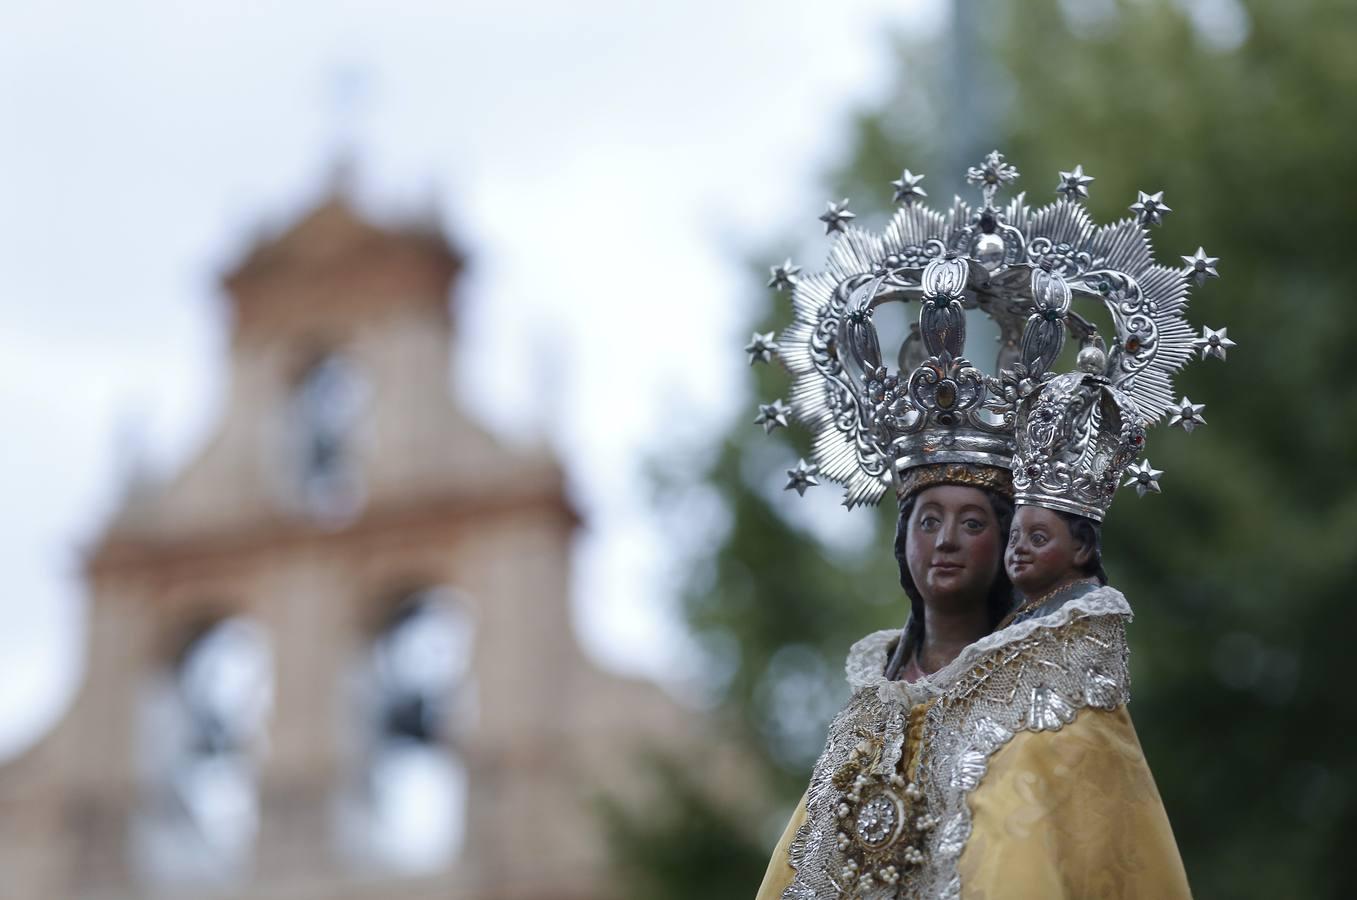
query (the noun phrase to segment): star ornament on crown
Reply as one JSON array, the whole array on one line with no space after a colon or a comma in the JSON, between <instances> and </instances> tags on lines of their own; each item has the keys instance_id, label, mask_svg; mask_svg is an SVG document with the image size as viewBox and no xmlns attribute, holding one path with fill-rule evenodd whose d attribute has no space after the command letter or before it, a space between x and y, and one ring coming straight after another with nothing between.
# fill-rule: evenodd
<instances>
[{"instance_id":1,"label":"star ornament on crown","mask_svg":"<svg viewBox=\"0 0 1357 900\"><path fill-rule=\"evenodd\" d=\"M1185 318L1189 289L1217 275L1218 260L1200 248L1176 268L1155 263L1147 230L1171 211L1161 192L1139 192L1127 218L1100 226L1082 204L1094 179L1078 165L1059 173L1055 202L1033 208L1021 192L1004 203L998 195L1020 177L1017 169L995 150L966 174L981 196L974 206L958 197L942 212L924 205L923 176L907 170L892 186L899 208L880 234L855 225L846 200L832 204L820 217L833 241L824 271L805 274L789 260L773 268L770 286L789 293L795 319L780 335L756 334L746 349L754 363L777 357L793 376L789 408L780 401L761 405L758 423L771 432L786 410L813 433L812 457L787 484L801 494L819 482L808 474L843 485L845 506L877 503L913 467L935 463L967 463L1014 468L1016 490L1024 469L1040 464L1037 490L1099 519L1122 475L1141 493L1158 490L1158 469L1130 466L1140 451L1145 428L1170 415L1187 430L1203 424L1202 405L1174 399L1172 377L1196 354L1220 357L1233 345L1222 329L1203 329L1200 338ZM999 330L999 349L991 376L963 357L968 310L988 314ZM918 305L918 320L893 356L884 356L872 315L879 306L894 302ZM1051 370L1069 338L1079 342L1078 371L1058 378ZM1102 305L1110 316L1115 334L1104 336L1079 309L1082 304ZM1030 430L1046 409L1060 427L1036 436Z\"/></svg>"}]
</instances>

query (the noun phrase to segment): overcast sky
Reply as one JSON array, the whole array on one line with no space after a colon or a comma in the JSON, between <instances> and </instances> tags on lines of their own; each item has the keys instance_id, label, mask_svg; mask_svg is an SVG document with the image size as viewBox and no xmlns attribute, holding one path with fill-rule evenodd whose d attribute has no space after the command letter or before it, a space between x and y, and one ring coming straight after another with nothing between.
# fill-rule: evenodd
<instances>
[{"instance_id":1,"label":"overcast sky","mask_svg":"<svg viewBox=\"0 0 1357 900\"><path fill-rule=\"evenodd\" d=\"M224 343L217 278L261 232L288 223L323 194L332 162L345 147L357 160L357 193L379 215L436 211L473 263L461 294L462 331L454 389L492 429L514 441L545 435L562 453L591 523L578 553L575 598L581 641L614 669L653 672L675 661L658 648L673 644L661 540L638 498L647 456L666 446L698 447L752 404L743 373L750 283L746 255L782 233L815 234L823 201L815 176L842 153L851 108L883 96L891 67L887 36L893 31L936 32L946 15L941 1L623 3L616 0L382 3L111 2L6 4L0 11L0 410L7 429L0 475L0 545L5 555L0 624L0 757L29 744L65 707L80 678L84 607L77 560L116 498L120 471L137 455L159 472L170 472L199 448L223 403ZM506 354L532 360L518 370L489 365Z\"/></svg>"}]
</instances>

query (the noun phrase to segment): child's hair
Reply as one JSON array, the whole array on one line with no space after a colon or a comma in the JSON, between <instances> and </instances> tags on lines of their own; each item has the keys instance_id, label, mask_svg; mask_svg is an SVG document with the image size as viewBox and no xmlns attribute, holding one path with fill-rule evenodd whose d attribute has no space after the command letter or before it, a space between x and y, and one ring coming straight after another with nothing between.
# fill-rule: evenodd
<instances>
[{"instance_id":1,"label":"child's hair","mask_svg":"<svg viewBox=\"0 0 1357 900\"><path fill-rule=\"evenodd\" d=\"M1090 559L1080 568L1084 575L1096 577L1101 585L1107 585L1108 579L1102 563L1101 544L1101 525L1086 517L1076 514L1057 511L1058 515L1066 522L1073 538L1076 542L1091 549Z\"/></svg>"}]
</instances>

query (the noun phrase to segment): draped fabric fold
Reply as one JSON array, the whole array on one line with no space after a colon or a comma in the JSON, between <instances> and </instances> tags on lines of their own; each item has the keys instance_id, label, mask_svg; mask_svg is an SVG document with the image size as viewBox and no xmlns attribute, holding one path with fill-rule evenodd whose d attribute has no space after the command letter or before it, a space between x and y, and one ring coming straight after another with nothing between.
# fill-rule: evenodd
<instances>
[{"instance_id":1,"label":"draped fabric fold","mask_svg":"<svg viewBox=\"0 0 1357 900\"><path fill-rule=\"evenodd\" d=\"M1112 711L1088 708L1058 732L1021 732L994 756L984 781L969 797L974 827L958 866L963 900L1056 900L1082 898L1113 900L1174 900L1191 897L1186 876L1163 805L1125 706Z\"/></svg>"},{"instance_id":2,"label":"draped fabric fold","mask_svg":"<svg viewBox=\"0 0 1357 900\"><path fill-rule=\"evenodd\" d=\"M790 846L798 831L805 822L806 814L806 797L804 793L782 836L775 847L762 883L755 900L781 900L784 892L797 874L790 864L789 857Z\"/></svg>"}]
</instances>

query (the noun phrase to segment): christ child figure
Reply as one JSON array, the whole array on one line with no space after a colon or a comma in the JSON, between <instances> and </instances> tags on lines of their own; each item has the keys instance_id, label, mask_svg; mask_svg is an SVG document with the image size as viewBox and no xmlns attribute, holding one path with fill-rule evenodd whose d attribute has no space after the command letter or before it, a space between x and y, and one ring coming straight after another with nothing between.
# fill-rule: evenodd
<instances>
[{"instance_id":1,"label":"christ child figure","mask_svg":"<svg viewBox=\"0 0 1357 900\"><path fill-rule=\"evenodd\" d=\"M1087 517L1023 503L1016 508L1004 557L1005 568L1018 596L1009 622L1044 615L1057 609L1066 602L1108 583L1102 566L1100 525Z\"/></svg>"}]
</instances>

